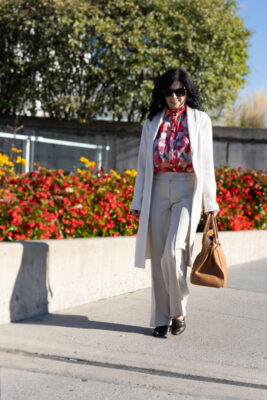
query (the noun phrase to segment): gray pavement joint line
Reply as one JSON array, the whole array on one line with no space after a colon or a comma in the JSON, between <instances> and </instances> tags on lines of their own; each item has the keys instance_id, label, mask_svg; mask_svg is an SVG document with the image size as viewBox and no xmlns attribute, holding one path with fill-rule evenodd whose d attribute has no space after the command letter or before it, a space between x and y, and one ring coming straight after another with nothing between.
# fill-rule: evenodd
<instances>
[{"instance_id":1,"label":"gray pavement joint line","mask_svg":"<svg viewBox=\"0 0 267 400\"><path fill-rule=\"evenodd\" d=\"M147 389L148 385L142 383L136 383L127 381L127 383L119 381L112 379L112 381L105 379L101 379L98 377L93 377L83 376L75 374L66 373L62 374L63 373L52 372L49 370L42 370L34 368L24 368L6 365L0 365L0 375L1 373L1 369L7 369L16 371L20 371L33 373L50 375L67 378L77 379L83 382L97 382L109 384L112 384L116 386L121 386L121 385L129 387L129 385L132 386L139 387ZM177 390L171 389L168 386L168 393L187 396L191 395L190 396L195 398L199 398L203 399L203 394L200 393L180 391L178 393ZM166 389L159 387L154 384L149 385L150 390L158 392L166 392ZM226 395L228 397L220 397L220 400L244 400L244 397L230 397ZM205 394L205 400L209 399L212 400L218 400L218 396L216 395ZM1 400L1 395L0 399Z\"/></svg>"},{"instance_id":2,"label":"gray pavement joint line","mask_svg":"<svg viewBox=\"0 0 267 400\"><path fill-rule=\"evenodd\" d=\"M36 352L32 352L19 350L15 349L6 349L0 348L0 352L5 353L16 354L28 357L32 357L52 360L70 363L75 364L88 365L97 367L114 369L130 371L135 372L152 375L171 377L181 379L200 381L205 382L222 384L236 386L246 387L250 388L255 389L267 390L267 385L263 384L259 384L239 381L227 379L212 377L198 375L186 374L175 372L155 369L153 368L148 368L132 366L124 364L119 364L104 362L82 359L75 358L63 356L44 354Z\"/></svg>"}]
</instances>

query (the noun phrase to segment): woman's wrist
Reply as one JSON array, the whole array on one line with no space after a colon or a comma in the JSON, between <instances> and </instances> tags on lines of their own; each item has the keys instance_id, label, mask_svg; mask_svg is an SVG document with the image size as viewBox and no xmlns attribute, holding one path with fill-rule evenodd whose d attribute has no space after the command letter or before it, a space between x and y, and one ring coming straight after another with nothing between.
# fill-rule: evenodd
<instances>
[{"instance_id":1,"label":"woman's wrist","mask_svg":"<svg viewBox=\"0 0 267 400\"><path fill-rule=\"evenodd\" d=\"M134 210L132 209L130 210L132 215L136 218L138 218L140 215L140 210Z\"/></svg>"},{"instance_id":2,"label":"woman's wrist","mask_svg":"<svg viewBox=\"0 0 267 400\"><path fill-rule=\"evenodd\" d=\"M219 211L217 210L213 210L215 211L209 211L205 212L205 214L209 214L210 213L214 215L215 217L217 215Z\"/></svg>"}]
</instances>

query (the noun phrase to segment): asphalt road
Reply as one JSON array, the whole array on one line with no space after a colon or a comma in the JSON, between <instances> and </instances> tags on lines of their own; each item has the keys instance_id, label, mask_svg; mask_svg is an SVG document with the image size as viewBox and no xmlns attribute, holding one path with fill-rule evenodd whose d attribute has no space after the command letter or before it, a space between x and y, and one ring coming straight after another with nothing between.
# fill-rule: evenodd
<instances>
[{"instance_id":1,"label":"asphalt road","mask_svg":"<svg viewBox=\"0 0 267 400\"><path fill-rule=\"evenodd\" d=\"M115 399L132 400L155 399L160 400L189 399L200 400L247 399L258 400L267 399L267 259L230 268L227 286L222 289L207 288L190 285L190 295L187 308L186 329L181 336L173 336L170 332L166 338L154 338L149 327L150 301L151 291L147 289L122 295L20 322L0 326L0 400L56 400L60 399L95 400L111 400Z\"/></svg>"}]
</instances>

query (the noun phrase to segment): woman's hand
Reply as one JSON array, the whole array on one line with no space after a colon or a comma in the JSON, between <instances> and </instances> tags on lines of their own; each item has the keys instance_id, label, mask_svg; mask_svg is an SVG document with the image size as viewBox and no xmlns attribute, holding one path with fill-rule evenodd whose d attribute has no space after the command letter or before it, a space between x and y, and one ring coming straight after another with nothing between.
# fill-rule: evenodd
<instances>
[{"instance_id":1,"label":"woman's hand","mask_svg":"<svg viewBox=\"0 0 267 400\"><path fill-rule=\"evenodd\" d=\"M213 214L214 217L216 217L216 215L217 215L219 211L215 210L217 211L213 211L205 212L206 216L207 215L210 213Z\"/></svg>"},{"instance_id":2,"label":"woman's hand","mask_svg":"<svg viewBox=\"0 0 267 400\"><path fill-rule=\"evenodd\" d=\"M132 215L136 218L139 218L140 214L140 210L130 210Z\"/></svg>"}]
</instances>

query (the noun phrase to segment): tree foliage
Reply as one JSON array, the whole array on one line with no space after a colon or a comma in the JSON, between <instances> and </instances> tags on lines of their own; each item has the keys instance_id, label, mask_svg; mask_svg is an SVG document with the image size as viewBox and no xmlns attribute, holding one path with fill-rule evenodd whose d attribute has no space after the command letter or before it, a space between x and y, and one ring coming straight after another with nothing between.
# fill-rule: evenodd
<instances>
[{"instance_id":1,"label":"tree foliage","mask_svg":"<svg viewBox=\"0 0 267 400\"><path fill-rule=\"evenodd\" d=\"M140 121L145 117L155 79L167 69L176 66L182 66L191 74L200 91L204 107L216 117L218 110L235 101L238 89L243 86L249 70L246 64L248 41L251 31L247 30L238 15L236 0L57 0L1 0L0 5L0 49L1 53L0 74L0 114L21 114L36 115L38 100L47 116L84 121L106 115L111 115L115 119L126 117L130 121Z\"/></svg>"}]
</instances>

